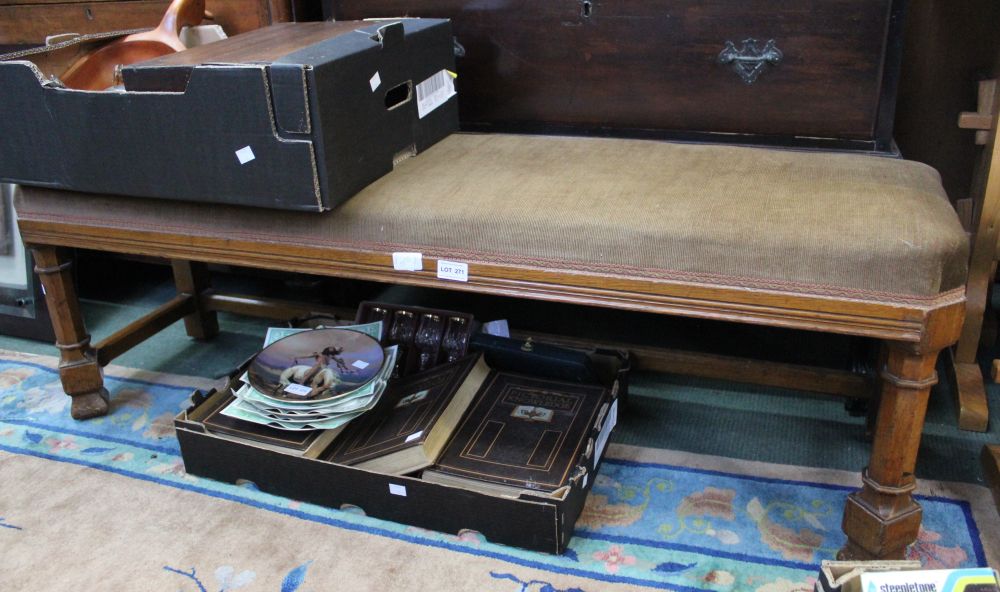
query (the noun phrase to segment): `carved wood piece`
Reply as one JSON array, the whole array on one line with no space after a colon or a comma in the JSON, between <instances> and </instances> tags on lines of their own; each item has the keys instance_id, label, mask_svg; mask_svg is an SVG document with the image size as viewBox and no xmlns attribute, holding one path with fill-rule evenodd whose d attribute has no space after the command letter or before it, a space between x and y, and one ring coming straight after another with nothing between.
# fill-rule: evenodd
<instances>
[{"instance_id":1,"label":"carved wood piece","mask_svg":"<svg viewBox=\"0 0 1000 592\"><path fill-rule=\"evenodd\" d=\"M907 546L916 540L921 520L922 508L911 498L915 483L914 470L930 389L937 379L934 370L938 351L924 351L905 344L889 344L873 446L869 467L863 472L863 489L848 496L842 525L849 540L838 556L843 560L885 559L903 559Z\"/></svg>"},{"instance_id":2,"label":"carved wood piece","mask_svg":"<svg viewBox=\"0 0 1000 592\"><path fill-rule=\"evenodd\" d=\"M90 345L90 336L86 330L82 316L71 271L72 261L64 250L49 246L34 246L32 252L36 265L35 270L42 284L60 355L59 372L64 392L72 398L71 415L74 419L84 419L105 415L109 409L108 394L103 384L103 379L94 349Z\"/></svg>"}]
</instances>

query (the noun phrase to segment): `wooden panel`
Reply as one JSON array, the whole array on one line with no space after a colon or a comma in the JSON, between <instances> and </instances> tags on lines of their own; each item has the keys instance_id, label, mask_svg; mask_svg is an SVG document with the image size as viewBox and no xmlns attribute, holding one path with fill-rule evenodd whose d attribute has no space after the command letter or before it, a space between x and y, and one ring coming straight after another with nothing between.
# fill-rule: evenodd
<instances>
[{"instance_id":1,"label":"wooden panel","mask_svg":"<svg viewBox=\"0 0 1000 592\"><path fill-rule=\"evenodd\" d=\"M399 15L452 17L458 41L467 49L467 56L459 61L459 94L463 121L469 126L502 128L535 122L590 128L679 130L871 139L875 129L882 78L882 64L891 5L890 0L818 0L791 2L780 0L562 0L551 2L496 0L336 0L330 4L337 20ZM728 40L739 46L751 36L763 42L773 38L784 56L778 65L768 67L753 84L745 84L730 66L716 63Z\"/></svg>"},{"instance_id":2,"label":"wooden panel","mask_svg":"<svg viewBox=\"0 0 1000 592\"><path fill-rule=\"evenodd\" d=\"M957 113L976 110L979 80L1000 77L1000 4L992 0L910 0L906 19L904 59L902 65L896 132L896 138L904 157L930 164L941 173L944 186L953 201L969 197L978 153L975 143L976 132L959 128L956 124Z\"/></svg>"},{"instance_id":3,"label":"wooden panel","mask_svg":"<svg viewBox=\"0 0 1000 592\"><path fill-rule=\"evenodd\" d=\"M97 0L93 2L0 3L0 46L39 45L44 43L46 36L64 33L85 34L130 29L156 27L171 0L142 0L118 1ZM215 19L204 24L219 24L231 36L270 24L292 19L288 0L207 0L207 9Z\"/></svg>"},{"instance_id":4,"label":"wooden panel","mask_svg":"<svg viewBox=\"0 0 1000 592\"><path fill-rule=\"evenodd\" d=\"M992 493L997 507L997 511L1000 512L1000 445L988 445L983 448L981 457L983 469L984 479Z\"/></svg>"}]
</instances>

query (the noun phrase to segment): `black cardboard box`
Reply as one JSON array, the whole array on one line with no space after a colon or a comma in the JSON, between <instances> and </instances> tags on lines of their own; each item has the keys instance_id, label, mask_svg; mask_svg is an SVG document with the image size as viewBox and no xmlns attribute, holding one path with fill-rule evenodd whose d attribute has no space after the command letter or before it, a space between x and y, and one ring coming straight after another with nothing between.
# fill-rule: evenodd
<instances>
[{"instance_id":1,"label":"black cardboard box","mask_svg":"<svg viewBox=\"0 0 1000 592\"><path fill-rule=\"evenodd\" d=\"M347 505L360 507L366 515L456 535L463 530L477 531L490 541L558 555L565 550L601 462L600 455L617 421L620 393L619 380L612 382L606 406L591 429L590 440L577 464L587 471L578 473L557 499L523 494L516 500L423 481L418 478L387 475L315 459L323 450L308 450L302 455L281 452L209 432L199 420L210 407L226 396L229 388L203 396L196 392L193 406L175 418L176 431L187 473L231 483L243 480L253 482L261 491L338 509ZM627 360L621 357L620 366L626 366Z\"/></svg>"},{"instance_id":2,"label":"black cardboard box","mask_svg":"<svg viewBox=\"0 0 1000 592\"><path fill-rule=\"evenodd\" d=\"M57 78L82 51L95 44L95 35L0 57L0 180L72 190L310 211L328 210L392 170L397 161L422 151L458 129L457 101L453 98L454 44L449 20L401 19L375 22L283 23L121 69L124 90L82 91L62 87Z\"/></svg>"}]
</instances>

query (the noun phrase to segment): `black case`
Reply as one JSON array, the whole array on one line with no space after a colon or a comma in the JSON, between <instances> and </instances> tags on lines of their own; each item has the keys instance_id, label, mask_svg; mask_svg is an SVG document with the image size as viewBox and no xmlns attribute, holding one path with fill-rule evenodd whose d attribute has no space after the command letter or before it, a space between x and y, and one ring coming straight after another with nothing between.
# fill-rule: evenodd
<instances>
[{"instance_id":1,"label":"black case","mask_svg":"<svg viewBox=\"0 0 1000 592\"><path fill-rule=\"evenodd\" d=\"M391 171L398 159L417 154L458 129L457 101L453 98L419 118L415 87L442 71L455 69L454 44L449 20L399 19L381 22L335 23L284 23L169 56L161 58L122 69L126 91L82 91L63 88L55 79L82 50L105 36L91 36L0 57L0 180L80 191L222 203L305 211L328 210ZM274 48L263 61L253 59L257 39L271 40ZM189 51L191 56L233 56L226 61L178 64ZM386 96L393 88L408 94ZM222 49L236 45L241 51Z\"/></svg>"}]
</instances>

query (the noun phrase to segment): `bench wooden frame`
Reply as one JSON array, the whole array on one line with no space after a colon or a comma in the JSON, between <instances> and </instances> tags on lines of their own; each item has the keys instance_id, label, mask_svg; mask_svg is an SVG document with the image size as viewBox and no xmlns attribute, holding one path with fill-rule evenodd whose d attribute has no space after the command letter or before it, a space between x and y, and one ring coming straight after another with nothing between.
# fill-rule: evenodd
<instances>
[{"instance_id":1,"label":"bench wooden frame","mask_svg":"<svg viewBox=\"0 0 1000 592\"><path fill-rule=\"evenodd\" d=\"M71 221L36 221L21 219L20 228L25 241L32 248L55 329L61 357L60 374L65 391L72 399L72 416L81 419L105 414L109 408L100 367L171 323L183 318L189 336L206 339L219 332L215 312L226 311L271 317L306 311L309 307L215 293L208 284L207 262L418 286L428 286L508 296L869 337L882 340L879 407L870 462L863 474L863 488L848 498L842 526L849 539L840 556L847 558L899 558L917 537L922 512L911 496L915 484L914 470L929 392L936 379L935 365L939 352L959 339L965 308L964 289L954 290L932 299L908 302L870 300L689 283L630 276L470 261L468 283L446 282L436 278L436 258L425 255L422 272L394 272L390 253L182 235L157 229L125 230L94 227ZM71 260L62 247L75 247L172 259L178 295L154 312L94 345L85 328L71 276Z\"/></svg>"}]
</instances>

